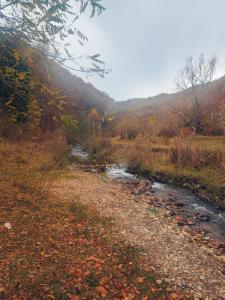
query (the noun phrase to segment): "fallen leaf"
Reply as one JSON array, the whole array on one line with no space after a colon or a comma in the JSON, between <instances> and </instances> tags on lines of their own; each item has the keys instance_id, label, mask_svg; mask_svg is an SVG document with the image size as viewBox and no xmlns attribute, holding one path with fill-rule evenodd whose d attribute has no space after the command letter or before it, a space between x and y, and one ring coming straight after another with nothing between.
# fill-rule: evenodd
<instances>
[{"instance_id":1,"label":"fallen leaf","mask_svg":"<svg viewBox=\"0 0 225 300\"><path fill-rule=\"evenodd\" d=\"M145 278L143 277L138 277L137 280L139 283L143 283Z\"/></svg>"},{"instance_id":2,"label":"fallen leaf","mask_svg":"<svg viewBox=\"0 0 225 300\"><path fill-rule=\"evenodd\" d=\"M70 298L68 299L73 300L80 300L80 297L76 295L71 295L69 296Z\"/></svg>"},{"instance_id":3,"label":"fallen leaf","mask_svg":"<svg viewBox=\"0 0 225 300\"><path fill-rule=\"evenodd\" d=\"M100 294L105 295L108 293L107 289L106 289L102 286L98 286L96 289Z\"/></svg>"},{"instance_id":4,"label":"fallen leaf","mask_svg":"<svg viewBox=\"0 0 225 300\"><path fill-rule=\"evenodd\" d=\"M93 256L91 256L87 258L84 260L88 261L92 260L97 262L101 262L103 261Z\"/></svg>"},{"instance_id":5,"label":"fallen leaf","mask_svg":"<svg viewBox=\"0 0 225 300\"><path fill-rule=\"evenodd\" d=\"M135 294L129 293L128 295L128 299L131 300L133 300L135 298Z\"/></svg>"},{"instance_id":6,"label":"fallen leaf","mask_svg":"<svg viewBox=\"0 0 225 300\"><path fill-rule=\"evenodd\" d=\"M155 293L159 290L157 288L153 287L151 287L151 291L154 293Z\"/></svg>"},{"instance_id":7,"label":"fallen leaf","mask_svg":"<svg viewBox=\"0 0 225 300\"><path fill-rule=\"evenodd\" d=\"M181 296L180 297L177 293L173 293L169 296L169 300L178 300L182 299Z\"/></svg>"},{"instance_id":8,"label":"fallen leaf","mask_svg":"<svg viewBox=\"0 0 225 300\"><path fill-rule=\"evenodd\" d=\"M0 294L5 293L5 288L4 287L0 287Z\"/></svg>"},{"instance_id":9,"label":"fallen leaf","mask_svg":"<svg viewBox=\"0 0 225 300\"><path fill-rule=\"evenodd\" d=\"M57 299L52 295L51 294L47 295L48 298L53 300Z\"/></svg>"}]
</instances>

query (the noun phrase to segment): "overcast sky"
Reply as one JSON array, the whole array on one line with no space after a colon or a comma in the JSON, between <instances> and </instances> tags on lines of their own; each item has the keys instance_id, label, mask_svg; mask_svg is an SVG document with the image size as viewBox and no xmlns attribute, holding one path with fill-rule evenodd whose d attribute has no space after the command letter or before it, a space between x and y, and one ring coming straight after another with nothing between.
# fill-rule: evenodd
<instances>
[{"instance_id":1,"label":"overcast sky","mask_svg":"<svg viewBox=\"0 0 225 300\"><path fill-rule=\"evenodd\" d=\"M118 101L136 97L148 97L164 92L172 92L174 78L184 63L186 57L192 55L197 58L201 52L208 56L217 55L219 59L219 67L217 73L217 77L225 74L225 0L105 0L101 2L107 9L100 17L90 18L83 16L79 23L79 27L90 38L83 51L89 54L101 53L102 57L112 72L103 79L92 77L87 79L99 89L104 91Z\"/></svg>"}]
</instances>

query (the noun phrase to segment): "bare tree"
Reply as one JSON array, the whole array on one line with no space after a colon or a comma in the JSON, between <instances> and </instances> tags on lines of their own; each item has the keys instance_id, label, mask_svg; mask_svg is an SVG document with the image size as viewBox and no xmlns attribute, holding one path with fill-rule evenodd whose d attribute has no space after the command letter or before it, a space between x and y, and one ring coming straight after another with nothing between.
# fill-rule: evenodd
<instances>
[{"instance_id":1,"label":"bare tree","mask_svg":"<svg viewBox=\"0 0 225 300\"><path fill-rule=\"evenodd\" d=\"M216 70L217 61L216 57L212 57L208 59L205 58L204 54L201 54L197 60L194 60L191 56L187 58L184 68L180 71L178 75L175 83L177 91L183 91L191 88L192 100L192 105L187 109L183 104L182 106L178 105L174 106L174 111L181 116L183 122L183 126L192 128L196 133L202 133L204 120L206 116L203 112L201 105L199 101L200 97L204 97L205 88L208 83L212 80Z\"/></svg>"}]
</instances>

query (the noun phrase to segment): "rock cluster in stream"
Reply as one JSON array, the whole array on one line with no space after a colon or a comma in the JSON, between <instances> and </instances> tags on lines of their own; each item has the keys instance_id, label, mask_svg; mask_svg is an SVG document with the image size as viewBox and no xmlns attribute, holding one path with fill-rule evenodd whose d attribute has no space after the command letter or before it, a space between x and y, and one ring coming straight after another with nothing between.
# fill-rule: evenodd
<instances>
[{"instance_id":1,"label":"rock cluster in stream","mask_svg":"<svg viewBox=\"0 0 225 300\"><path fill-rule=\"evenodd\" d=\"M164 199L159 198L154 196L154 191L152 187L153 183L149 180L142 179L136 182L126 183L126 185L131 191L131 195L133 195L136 202L141 201L146 201L150 207L158 208L162 208L166 209L167 216L173 218L176 222L178 226L182 227L192 235L193 235L195 240L201 241L204 243L208 243L217 250L219 255L225 255L225 243L215 240L211 239L210 232L195 225L202 223L210 221L210 216L206 214L200 213L198 212L194 214L189 212L185 209L185 204L172 198Z\"/></svg>"},{"instance_id":2,"label":"rock cluster in stream","mask_svg":"<svg viewBox=\"0 0 225 300\"><path fill-rule=\"evenodd\" d=\"M106 165L96 164L79 164L77 163L73 165L73 168L80 167L78 168L86 172L95 173L101 173L99 174L106 172Z\"/></svg>"},{"instance_id":3,"label":"rock cluster in stream","mask_svg":"<svg viewBox=\"0 0 225 300\"><path fill-rule=\"evenodd\" d=\"M225 189L221 190L222 191L217 191L217 193L213 193L208 190L207 186L199 182L198 181L198 180L194 178L190 178L183 176L173 176L169 174L166 174L162 172L153 172L150 170L146 169L143 167L135 165L132 165L128 167L128 171L132 174L137 174L146 178L164 183L167 183L175 185L186 189L190 191L201 199L212 203L216 205L218 208L225 209Z\"/></svg>"},{"instance_id":4,"label":"rock cluster in stream","mask_svg":"<svg viewBox=\"0 0 225 300\"><path fill-rule=\"evenodd\" d=\"M149 190L150 190L152 185L150 181L148 180L141 180L136 183L132 183L133 188L131 192L132 194L136 196L146 194L148 194L146 195L150 194Z\"/></svg>"}]
</instances>

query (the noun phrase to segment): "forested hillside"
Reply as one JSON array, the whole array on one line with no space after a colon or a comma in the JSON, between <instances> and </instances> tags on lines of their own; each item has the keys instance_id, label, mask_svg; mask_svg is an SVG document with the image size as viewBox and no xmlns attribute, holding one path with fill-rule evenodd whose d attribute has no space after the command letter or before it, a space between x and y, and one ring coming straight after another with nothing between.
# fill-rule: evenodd
<instances>
[{"instance_id":1,"label":"forested hillside","mask_svg":"<svg viewBox=\"0 0 225 300\"><path fill-rule=\"evenodd\" d=\"M179 92L168 94L161 94L156 96L145 98L141 98L131 99L124 101L118 102L118 110L125 112L135 112L142 113L151 112L151 109L154 109L154 106L170 105L180 101L185 103L192 101L191 89L181 93ZM225 81L225 76L224 76L208 84L206 95L202 96L200 101L205 102L205 105L218 105L221 100L221 103L225 96L225 87L224 89Z\"/></svg>"},{"instance_id":2,"label":"forested hillside","mask_svg":"<svg viewBox=\"0 0 225 300\"><path fill-rule=\"evenodd\" d=\"M184 123L184 118L190 116L193 105L193 96L191 88L188 88L183 91L169 94L162 94L144 99L132 99L116 103L114 110L117 114L123 116L123 121L126 117L134 120L133 125L134 128L135 120L140 119L140 123L145 123L144 127L146 128L149 118L153 120L152 123L156 128L157 134L168 132L168 135L173 135L177 133L182 126L190 126ZM204 128L203 133L207 135L210 134L223 134L225 121L224 117L225 101L225 76L221 77L221 78L208 83L203 92L200 86L197 90L197 95L203 116L204 114ZM139 132L141 132L140 128Z\"/></svg>"}]
</instances>

